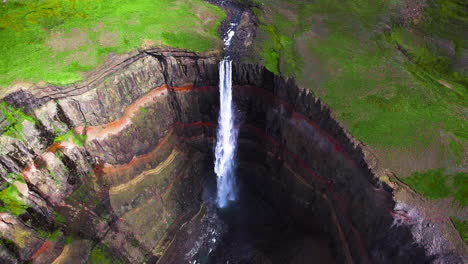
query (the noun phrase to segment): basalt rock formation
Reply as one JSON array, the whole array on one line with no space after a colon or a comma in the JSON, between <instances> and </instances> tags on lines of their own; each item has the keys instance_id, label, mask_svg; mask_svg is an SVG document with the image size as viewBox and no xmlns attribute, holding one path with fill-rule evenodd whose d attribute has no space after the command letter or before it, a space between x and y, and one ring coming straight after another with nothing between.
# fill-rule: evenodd
<instances>
[{"instance_id":1,"label":"basalt rock formation","mask_svg":"<svg viewBox=\"0 0 468 264\"><path fill-rule=\"evenodd\" d=\"M228 212L218 216L206 196L213 177L213 148L218 110L218 56L197 54L176 50L162 50L152 49L141 52L99 72L86 82L64 88L50 87L16 91L2 100L12 106L21 109L32 119L22 120L23 137L0 136L0 173L4 185L13 183L21 194L19 199L28 206L22 214L0 213L0 232L3 238L0 247L1 263L84 263L93 256L107 256L123 263L184 263L195 260L206 263L308 263L317 258L334 263L462 263L460 258L435 224L419 219L414 224L408 211L398 210L392 195L392 189L375 177L360 147L332 117L329 109L309 91L297 87L294 82L273 75L259 65L235 64L233 73L234 93L239 119L238 181L244 191L250 195L246 204L263 204L252 211L265 215L269 223L260 222L254 231L261 226L273 227L263 233L276 234L271 237L256 235L246 254L239 243L244 237L238 238L225 218L240 218L239 223L254 221L254 215L248 221ZM13 173L22 176L25 182L8 177ZM9 121L0 116L2 129ZM316 248L315 255L306 252L309 247ZM262 213L258 208L268 208Z\"/></svg>"}]
</instances>

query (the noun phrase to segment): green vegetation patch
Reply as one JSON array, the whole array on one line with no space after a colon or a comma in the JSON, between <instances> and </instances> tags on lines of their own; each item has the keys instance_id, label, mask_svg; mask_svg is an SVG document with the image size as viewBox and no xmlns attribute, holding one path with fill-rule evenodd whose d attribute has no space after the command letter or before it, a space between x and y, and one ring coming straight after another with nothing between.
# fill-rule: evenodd
<instances>
[{"instance_id":1,"label":"green vegetation patch","mask_svg":"<svg viewBox=\"0 0 468 264\"><path fill-rule=\"evenodd\" d=\"M56 241L62 236L62 233L59 229L51 232L43 230L38 230L37 232L39 237L40 237L47 240Z\"/></svg>"},{"instance_id":2,"label":"green vegetation patch","mask_svg":"<svg viewBox=\"0 0 468 264\"><path fill-rule=\"evenodd\" d=\"M18 190L15 185L9 185L9 186L1 191L0 192L0 202L1 200L2 204L0 207L0 212L6 212L10 213L14 215L20 215L24 213L28 207L23 201L21 193Z\"/></svg>"},{"instance_id":3,"label":"green vegetation patch","mask_svg":"<svg viewBox=\"0 0 468 264\"><path fill-rule=\"evenodd\" d=\"M103 202L97 195L96 191L94 189L90 184L84 183L70 195L65 199L69 203L79 205L85 204L87 206L94 208L96 207Z\"/></svg>"},{"instance_id":4,"label":"green vegetation patch","mask_svg":"<svg viewBox=\"0 0 468 264\"><path fill-rule=\"evenodd\" d=\"M7 179L11 180L11 183L7 182L3 183L3 188L0 192L0 212L5 212L9 213L13 215L20 215L26 212L26 210L29 206L24 202L24 198L15 185L15 182L25 182L20 174L11 173L7 175Z\"/></svg>"},{"instance_id":5,"label":"green vegetation patch","mask_svg":"<svg viewBox=\"0 0 468 264\"><path fill-rule=\"evenodd\" d=\"M76 237L72 235L68 235L65 237L65 241L64 241L66 245L70 245L71 244L75 241L76 241Z\"/></svg>"},{"instance_id":6,"label":"green vegetation patch","mask_svg":"<svg viewBox=\"0 0 468 264\"><path fill-rule=\"evenodd\" d=\"M468 137L466 118L463 114L467 105L468 92L465 72L458 72L455 63L434 43L432 36L445 37L448 43L454 43L456 55L467 45L461 40L463 33L461 25L466 25L466 16L460 16L459 0L446 0L436 5L433 0L424 14L438 21L455 25L451 34L429 32L429 24L436 24L428 18L420 19L418 24L395 23L402 17L397 8L402 6L402 2L377 0L339 1L335 0L297 1L262 0L255 12L260 22L259 41L256 46L260 59L270 71L289 77L296 77L299 83L306 85L314 78L324 78L312 88L333 110L353 136L381 152L389 150L417 154L431 147L440 149L447 146L450 157L443 157L461 165ZM307 60L315 60L314 64ZM310 74L316 70L318 74Z\"/></svg>"},{"instance_id":7,"label":"green vegetation patch","mask_svg":"<svg viewBox=\"0 0 468 264\"><path fill-rule=\"evenodd\" d=\"M453 41L456 46L461 47L466 46L467 42L466 36L459 33L466 32L466 26L468 23L468 6L464 0L428 0L426 4L427 6L424 13L424 17L422 23L414 23L414 26L417 27L426 34Z\"/></svg>"},{"instance_id":8,"label":"green vegetation patch","mask_svg":"<svg viewBox=\"0 0 468 264\"><path fill-rule=\"evenodd\" d=\"M20 140L24 140L23 133L24 126L22 122L27 121L34 123L37 121L32 117L24 113L21 109L13 107L5 102L0 102L0 112L3 117L9 124L3 129L3 134L10 137L16 138Z\"/></svg>"},{"instance_id":9,"label":"green vegetation patch","mask_svg":"<svg viewBox=\"0 0 468 264\"><path fill-rule=\"evenodd\" d=\"M468 242L468 221L464 221L459 219L455 217L451 217L451 220L456 229L459 233L463 241Z\"/></svg>"},{"instance_id":10,"label":"green vegetation patch","mask_svg":"<svg viewBox=\"0 0 468 264\"><path fill-rule=\"evenodd\" d=\"M222 9L201 0L136 0L132 1L120 0L32 0L26 1L11 0L0 3L0 82L0 87L8 86L14 81L29 81L36 82L43 81L60 85L70 84L82 79L82 72L88 71L100 65L108 54L113 53L122 54L141 47L168 45L174 47L202 52L212 50L219 46L218 27L226 15Z\"/></svg>"},{"instance_id":11,"label":"green vegetation patch","mask_svg":"<svg viewBox=\"0 0 468 264\"><path fill-rule=\"evenodd\" d=\"M463 160L465 153L465 147L461 142L461 140L458 140L453 138L451 139L450 139L448 147L450 153L455 161L457 165L461 166L463 164Z\"/></svg>"},{"instance_id":12,"label":"green vegetation patch","mask_svg":"<svg viewBox=\"0 0 468 264\"><path fill-rule=\"evenodd\" d=\"M454 198L459 204L459 205L463 207L468 206L468 173L466 173L462 172L462 173L455 174L453 180L453 187L455 191L454 194Z\"/></svg>"},{"instance_id":13,"label":"green vegetation patch","mask_svg":"<svg viewBox=\"0 0 468 264\"><path fill-rule=\"evenodd\" d=\"M144 114L149 112L148 108L144 107L140 107L140 109L139 109L141 113L143 113Z\"/></svg>"},{"instance_id":14,"label":"green vegetation patch","mask_svg":"<svg viewBox=\"0 0 468 264\"><path fill-rule=\"evenodd\" d=\"M66 221L65 217L59 213L55 211L53 212L54 218L56 223L60 224L64 224Z\"/></svg>"},{"instance_id":15,"label":"green vegetation patch","mask_svg":"<svg viewBox=\"0 0 468 264\"><path fill-rule=\"evenodd\" d=\"M91 252L91 253L87 262L85 263L90 264L113 264L122 263L120 260L113 258L111 253L108 248L101 244L95 246Z\"/></svg>"},{"instance_id":16,"label":"green vegetation patch","mask_svg":"<svg viewBox=\"0 0 468 264\"><path fill-rule=\"evenodd\" d=\"M447 197L452 194L454 200L459 206L464 207L468 205L468 174L464 172L457 173L452 175L445 174L443 169L435 169L422 172L416 172L408 177L402 178L403 181L419 193L430 199L438 199Z\"/></svg>"},{"instance_id":17,"label":"green vegetation patch","mask_svg":"<svg viewBox=\"0 0 468 264\"><path fill-rule=\"evenodd\" d=\"M403 178L402 180L413 188L418 192L427 197L431 199L437 199L447 197L450 193L450 189L447 183L448 177L444 174L442 169L435 170L430 170L424 173L418 172L413 173L410 177Z\"/></svg>"},{"instance_id":18,"label":"green vegetation patch","mask_svg":"<svg viewBox=\"0 0 468 264\"><path fill-rule=\"evenodd\" d=\"M82 135L77 133L73 130L70 130L64 134L60 136L57 136L54 140L55 143L59 142L68 141L70 138L74 144L81 147L85 146L87 135Z\"/></svg>"},{"instance_id":19,"label":"green vegetation patch","mask_svg":"<svg viewBox=\"0 0 468 264\"><path fill-rule=\"evenodd\" d=\"M294 38L296 35L293 23L286 17L280 14L274 14L272 20L275 23L269 23L268 20L262 19L261 11L255 7L254 11L260 19L259 29L260 28L259 36L262 46L259 52L265 66L268 70L276 74L280 74L286 76L293 76L300 71L303 64L303 60L297 51L294 46Z\"/></svg>"}]
</instances>

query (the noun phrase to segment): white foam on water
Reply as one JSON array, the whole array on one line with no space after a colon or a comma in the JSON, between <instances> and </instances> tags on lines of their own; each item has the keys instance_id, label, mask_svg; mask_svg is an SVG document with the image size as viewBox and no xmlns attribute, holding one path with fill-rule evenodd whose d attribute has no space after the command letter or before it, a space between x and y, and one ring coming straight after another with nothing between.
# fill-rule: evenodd
<instances>
[{"instance_id":1,"label":"white foam on water","mask_svg":"<svg viewBox=\"0 0 468 264\"><path fill-rule=\"evenodd\" d=\"M220 81L219 85L220 93L220 108L218 122L217 141L215 151L215 172L217 176L217 205L221 208L225 207L229 201L234 201L236 197L234 168L235 166L235 157L238 131L234 126L235 115L234 114L234 107L232 99L232 61L227 57L220 62L219 69ZM235 28L236 24L231 24L231 27L228 31L224 40L224 44L225 48L230 46L232 38L235 34Z\"/></svg>"}]
</instances>

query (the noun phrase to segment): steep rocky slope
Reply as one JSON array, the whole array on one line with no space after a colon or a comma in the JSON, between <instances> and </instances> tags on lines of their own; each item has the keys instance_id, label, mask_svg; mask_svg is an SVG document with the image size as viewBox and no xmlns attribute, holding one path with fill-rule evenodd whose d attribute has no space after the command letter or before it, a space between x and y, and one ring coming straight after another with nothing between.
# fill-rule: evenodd
<instances>
[{"instance_id":1,"label":"steep rocky slope","mask_svg":"<svg viewBox=\"0 0 468 264\"><path fill-rule=\"evenodd\" d=\"M63 88L48 86L15 91L2 99L1 126L4 132L0 137L0 167L3 201L0 226L2 237L0 256L2 263L87 263L105 263L109 261L125 263L179 263L197 258L204 246L212 242L204 229L210 227L210 206L203 194L212 177L212 155L218 108L218 55L198 54L183 51L150 49L135 54L101 69L85 82ZM462 263L463 245L445 215L439 222L425 220L424 212L407 204L394 204L391 187L379 180L372 169L372 160L332 117L329 109L309 91L298 88L293 81L277 77L260 66L245 64L234 64L234 95L240 118L238 179L260 199L272 207L287 225L304 234L312 234L318 229L330 240L328 248L339 263ZM257 253L249 257L265 263L275 263L282 251L273 252L259 248ZM235 255L223 254L226 237L220 236L221 245L213 247L216 261L238 261Z\"/></svg>"}]
</instances>

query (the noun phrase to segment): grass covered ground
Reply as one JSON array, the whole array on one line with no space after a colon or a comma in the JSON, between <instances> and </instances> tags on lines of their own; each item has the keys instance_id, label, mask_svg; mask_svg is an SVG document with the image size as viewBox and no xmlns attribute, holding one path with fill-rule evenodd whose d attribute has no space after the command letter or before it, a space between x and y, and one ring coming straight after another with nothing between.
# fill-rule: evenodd
<instances>
[{"instance_id":1,"label":"grass covered ground","mask_svg":"<svg viewBox=\"0 0 468 264\"><path fill-rule=\"evenodd\" d=\"M468 203L468 132L467 122L468 90L468 67L462 63L468 52L466 29L468 25L468 6L461 0L394 1L374 0L318 0L310 1L288 0L249 0L261 25L252 61L261 62L271 71L289 77L294 77L300 86L311 89L326 103L330 106L340 121L354 137L366 144L377 156L381 165L397 174L406 184L438 206L441 211L460 218L454 224L466 242L466 221L464 217Z\"/></svg>"},{"instance_id":2,"label":"grass covered ground","mask_svg":"<svg viewBox=\"0 0 468 264\"><path fill-rule=\"evenodd\" d=\"M463 207L468 206L468 174L463 172L457 173L453 175L446 175L443 169L436 169L432 170L429 170L425 172L414 172L411 176L403 178L403 181L414 188L419 193L430 199L439 199L451 196L456 202L458 206Z\"/></svg>"},{"instance_id":3,"label":"grass covered ground","mask_svg":"<svg viewBox=\"0 0 468 264\"><path fill-rule=\"evenodd\" d=\"M59 85L69 84L82 79L82 73L100 65L109 53L124 53L145 46L164 45L202 52L212 50L219 46L218 28L225 16L224 10L200 0L135 0L131 1L119 0L31 0L25 1L11 0L0 3L0 87L11 85L13 81L28 81L35 82L44 81Z\"/></svg>"},{"instance_id":4,"label":"grass covered ground","mask_svg":"<svg viewBox=\"0 0 468 264\"><path fill-rule=\"evenodd\" d=\"M300 85L311 89L333 109L339 119L355 137L373 149L384 165L403 177L414 175L406 182L431 198L443 197L455 192L453 185L440 186L428 192L425 188L441 181L445 176L466 169L468 141L466 111L468 100L468 75L460 60L468 46L463 36L464 29L468 24L468 9L460 0L428 1L425 8L411 6L412 1L359 0L350 1L326 0L309 1L287 0L255 0L250 3L255 6L254 11L260 22L259 40L255 53L260 54L256 59L264 63L269 70L286 76L295 77ZM431 170L445 168L443 176L432 177ZM466 190L468 181L460 181L461 186Z\"/></svg>"},{"instance_id":5,"label":"grass covered ground","mask_svg":"<svg viewBox=\"0 0 468 264\"><path fill-rule=\"evenodd\" d=\"M307 82L310 72L304 71L305 65L309 63L301 50L297 48L299 38L306 42L308 50L320 63L326 79L319 87L312 87L338 114L355 136L370 145L378 147L425 147L441 129L445 131L452 142L454 155L460 156L462 149L459 145L466 142L468 137L465 119L460 112L467 104L467 89L468 79L466 75L452 70L447 57L436 55L425 42L417 42L417 36L408 32L409 28L395 25L391 31L386 31L380 23L393 18L389 1L316 1L312 4L305 1L283 1L265 0L260 2L279 7L256 11L260 18L263 40L259 48L261 59L271 71L288 76L294 76L301 82ZM396 45L404 46L414 60L405 59Z\"/></svg>"},{"instance_id":6,"label":"grass covered ground","mask_svg":"<svg viewBox=\"0 0 468 264\"><path fill-rule=\"evenodd\" d=\"M463 241L468 242L468 221L463 221L455 217L452 217L451 220L453 224L459 233Z\"/></svg>"}]
</instances>

